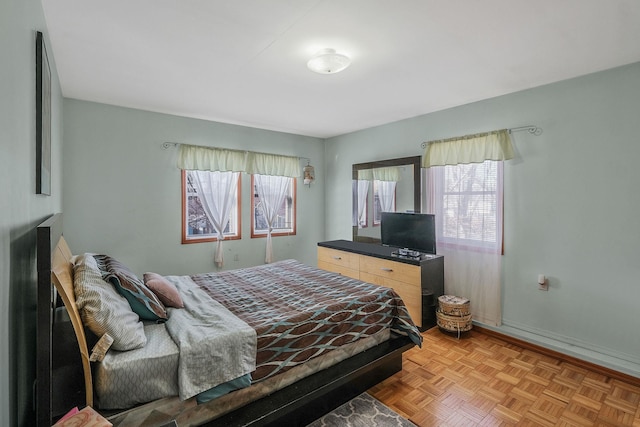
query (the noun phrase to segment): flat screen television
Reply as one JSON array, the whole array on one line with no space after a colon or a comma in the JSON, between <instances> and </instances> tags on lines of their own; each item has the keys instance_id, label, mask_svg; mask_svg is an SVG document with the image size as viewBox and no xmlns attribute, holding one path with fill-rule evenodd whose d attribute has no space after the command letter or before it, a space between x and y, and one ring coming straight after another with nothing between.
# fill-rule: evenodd
<instances>
[{"instance_id":1,"label":"flat screen television","mask_svg":"<svg viewBox=\"0 0 640 427\"><path fill-rule=\"evenodd\" d=\"M401 248L405 248L425 254L436 254L435 215L431 214L391 212L383 212L381 218L381 244L387 246Z\"/></svg>"}]
</instances>

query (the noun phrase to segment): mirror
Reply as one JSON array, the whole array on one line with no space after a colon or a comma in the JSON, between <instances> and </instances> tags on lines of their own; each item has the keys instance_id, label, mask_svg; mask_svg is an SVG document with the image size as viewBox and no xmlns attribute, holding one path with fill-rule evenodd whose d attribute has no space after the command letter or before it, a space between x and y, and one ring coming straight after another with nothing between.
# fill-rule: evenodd
<instances>
[{"instance_id":1,"label":"mirror","mask_svg":"<svg viewBox=\"0 0 640 427\"><path fill-rule=\"evenodd\" d=\"M385 210L399 212L414 212L419 213L421 209L421 170L421 156L407 157L354 164L352 168L352 215L353 241L375 243L380 243L380 211Z\"/></svg>"}]
</instances>

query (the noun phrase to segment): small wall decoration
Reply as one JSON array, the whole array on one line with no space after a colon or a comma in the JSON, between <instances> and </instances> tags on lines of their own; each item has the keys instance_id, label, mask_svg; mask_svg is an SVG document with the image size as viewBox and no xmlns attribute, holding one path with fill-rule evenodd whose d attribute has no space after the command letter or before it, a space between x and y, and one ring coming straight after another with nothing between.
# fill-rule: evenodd
<instances>
[{"instance_id":1,"label":"small wall decoration","mask_svg":"<svg viewBox=\"0 0 640 427\"><path fill-rule=\"evenodd\" d=\"M51 195L51 73L45 45L44 37L42 32L37 32L36 39L36 194Z\"/></svg>"}]
</instances>

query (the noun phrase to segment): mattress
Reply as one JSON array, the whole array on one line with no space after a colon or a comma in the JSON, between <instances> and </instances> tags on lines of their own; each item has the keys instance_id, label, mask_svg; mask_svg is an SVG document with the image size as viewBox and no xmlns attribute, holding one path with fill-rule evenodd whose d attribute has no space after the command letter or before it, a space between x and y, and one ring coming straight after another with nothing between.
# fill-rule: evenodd
<instances>
[{"instance_id":1,"label":"mattress","mask_svg":"<svg viewBox=\"0 0 640 427\"><path fill-rule=\"evenodd\" d=\"M391 289L368 283L306 265L293 259L249 268L190 276L206 293L256 330L258 342L256 360L256 369L252 374L253 382L259 381L364 337L370 336L386 328L409 336L417 345L421 345L422 338L410 317L406 307L400 297Z\"/></svg>"},{"instance_id":2,"label":"mattress","mask_svg":"<svg viewBox=\"0 0 640 427\"><path fill-rule=\"evenodd\" d=\"M96 363L94 373L94 385L96 393L98 407L102 409L114 409L127 408L165 397L178 394L178 366L179 352L178 348L167 332L164 324L148 324L143 327L147 338L147 343L143 348L127 351L121 351L109 350L101 363Z\"/></svg>"},{"instance_id":3,"label":"mattress","mask_svg":"<svg viewBox=\"0 0 640 427\"><path fill-rule=\"evenodd\" d=\"M390 331L410 336L414 343L421 344L421 336L411 320L402 300L392 289L370 284L305 265L295 260L288 260L256 267L190 276L166 276L181 289L180 283L187 281L200 287L207 294L257 331L256 370L251 373L253 391L244 392L248 399L267 390L271 392L313 372L327 367L380 342L381 337L388 338ZM109 351L103 362L97 364L95 371L95 385L99 408L104 409L124 409L165 397L179 395L178 376L179 350L163 324L146 324L145 331L148 342L143 348L124 352ZM228 404L235 408L236 401L232 399ZM267 380L267 385L255 386ZM215 401L225 402L224 396ZM293 368L293 375L285 374Z\"/></svg>"}]
</instances>

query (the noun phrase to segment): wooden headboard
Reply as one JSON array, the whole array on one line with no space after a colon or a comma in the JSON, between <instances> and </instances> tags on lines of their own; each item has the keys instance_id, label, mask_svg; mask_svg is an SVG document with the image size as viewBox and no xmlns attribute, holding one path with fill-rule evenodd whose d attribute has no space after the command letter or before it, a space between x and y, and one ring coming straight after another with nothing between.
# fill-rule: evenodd
<instances>
[{"instance_id":1,"label":"wooden headboard","mask_svg":"<svg viewBox=\"0 0 640 427\"><path fill-rule=\"evenodd\" d=\"M83 324L76 304L73 286L73 273L72 254L62 234L62 213L52 216L37 227L37 259L38 279L37 302L37 354L36 413L38 426L51 426L56 415L55 401L66 402L73 396L54 396L54 386L58 381L73 383L68 378L56 378L57 365L54 361L54 357L66 359L73 360L78 358L78 351L82 367L81 371L84 378L84 400L86 405L93 406L93 389L88 347ZM76 339L61 340L57 331L63 327L58 320L57 311L66 309ZM58 377L64 377L75 371L73 367L66 364L58 371ZM55 393L73 393L70 391L55 389ZM64 305L60 307L58 296ZM77 343L74 349L73 342Z\"/></svg>"}]
</instances>

